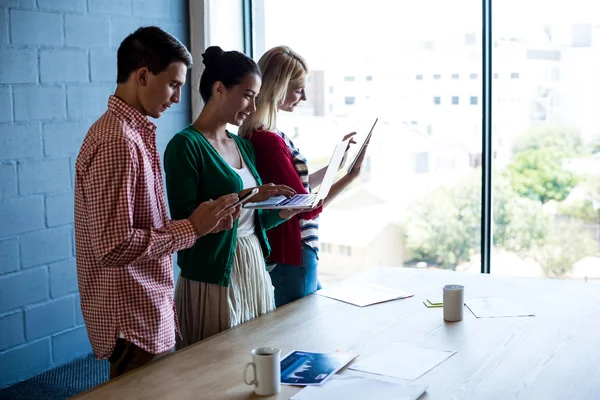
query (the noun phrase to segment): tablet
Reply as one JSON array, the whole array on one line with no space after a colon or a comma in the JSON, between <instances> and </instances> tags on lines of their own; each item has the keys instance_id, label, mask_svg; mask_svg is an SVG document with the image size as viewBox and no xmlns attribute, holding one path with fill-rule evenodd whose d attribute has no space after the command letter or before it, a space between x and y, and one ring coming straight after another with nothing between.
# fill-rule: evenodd
<instances>
[{"instance_id":1,"label":"tablet","mask_svg":"<svg viewBox=\"0 0 600 400\"><path fill-rule=\"evenodd\" d=\"M366 138L362 144L359 150L356 154L355 157L349 167L347 171L350 173L354 167L356 163L360 157L361 154L364 150L371 137L374 128L378 121L377 117L373 125Z\"/></svg>"}]
</instances>

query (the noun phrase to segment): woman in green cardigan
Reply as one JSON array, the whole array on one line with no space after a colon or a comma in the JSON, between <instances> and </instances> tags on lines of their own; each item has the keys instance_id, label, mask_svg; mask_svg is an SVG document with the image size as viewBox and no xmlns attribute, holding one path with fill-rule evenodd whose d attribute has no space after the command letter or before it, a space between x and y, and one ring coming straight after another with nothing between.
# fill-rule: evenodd
<instances>
[{"instance_id":1,"label":"woman in green cardigan","mask_svg":"<svg viewBox=\"0 0 600 400\"><path fill-rule=\"evenodd\" d=\"M256 186L260 191L251 200L261 201L275 195L293 196L294 191L287 186L263 185L255 167L255 154L250 142L226 131L226 123L238 126L255 110L255 99L261 87L260 70L255 62L243 54L235 51L223 52L218 46L211 46L203 55L204 70L200 82L200 93L205 105L195 122L174 136L166 148L164 159L168 199L172 218L187 218L197 205L235 191L241 196ZM182 270L176 287L175 302L183 339L176 344L179 349L265 313L275 309L272 284L264 260L271 250L265 232L295 215L298 211L284 210L261 211L240 208L236 213L232 229L203 236L191 248L178 252L177 262Z\"/></svg>"}]
</instances>

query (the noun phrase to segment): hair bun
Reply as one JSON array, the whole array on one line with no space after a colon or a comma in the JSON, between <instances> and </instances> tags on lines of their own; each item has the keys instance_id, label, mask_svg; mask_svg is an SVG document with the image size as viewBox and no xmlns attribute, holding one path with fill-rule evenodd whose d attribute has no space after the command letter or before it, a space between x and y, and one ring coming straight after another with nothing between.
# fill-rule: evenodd
<instances>
[{"instance_id":1,"label":"hair bun","mask_svg":"<svg viewBox=\"0 0 600 400\"><path fill-rule=\"evenodd\" d=\"M207 68L213 65L218 64L220 60L224 54L224 51L218 46L209 46L202 55L203 59L203 63Z\"/></svg>"}]
</instances>

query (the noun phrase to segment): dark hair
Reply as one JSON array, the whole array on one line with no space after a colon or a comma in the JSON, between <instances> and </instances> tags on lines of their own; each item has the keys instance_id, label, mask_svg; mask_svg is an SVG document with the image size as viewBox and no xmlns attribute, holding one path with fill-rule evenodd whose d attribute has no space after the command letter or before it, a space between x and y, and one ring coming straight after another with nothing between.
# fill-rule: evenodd
<instances>
[{"instance_id":1,"label":"dark hair","mask_svg":"<svg viewBox=\"0 0 600 400\"><path fill-rule=\"evenodd\" d=\"M164 71L174 62L181 62L185 64L187 68L191 68L192 64L192 56L183 44L175 37L161 29L155 26L151 26L140 28L125 38L120 45L117 54L117 83L122 83L126 82L133 71L146 66L151 73L156 75Z\"/></svg>"},{"instance_id":2,"label":"dark hair","mask_svg":"<svg viewBox=\"0 0 600 400\"><path fill-rule=\"evenodd\" d=\"M262 73L256 62L241 52L235 51L224 51L218 46L209 46L202 55L205 68L200 79L199 92L205 104L212 96L212 88L215 82L220 81L227 88L240 84L243 79L249 75L254 74L260 77Z\"/></svg>"}]
</instances>

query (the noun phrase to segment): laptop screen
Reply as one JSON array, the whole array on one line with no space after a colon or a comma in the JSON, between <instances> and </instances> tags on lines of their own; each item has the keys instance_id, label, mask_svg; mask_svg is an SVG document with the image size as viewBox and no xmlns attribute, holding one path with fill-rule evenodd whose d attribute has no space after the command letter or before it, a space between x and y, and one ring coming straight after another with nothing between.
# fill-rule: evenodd
<instances>
[{"instance_id":1,"label":"laptop screen","mask_svg":"<svg viewBox=\"0 0 600 400\"><path fill-rule=\"evenodd\" d=\"M340 143L336 146L325 174L319 189L318 192L317 201L326 198L333 183L342 161L346 150L347 149L349 140L347 140Z\"/></svg>"}]
</instances>

